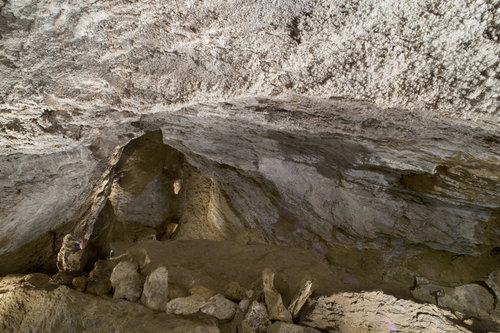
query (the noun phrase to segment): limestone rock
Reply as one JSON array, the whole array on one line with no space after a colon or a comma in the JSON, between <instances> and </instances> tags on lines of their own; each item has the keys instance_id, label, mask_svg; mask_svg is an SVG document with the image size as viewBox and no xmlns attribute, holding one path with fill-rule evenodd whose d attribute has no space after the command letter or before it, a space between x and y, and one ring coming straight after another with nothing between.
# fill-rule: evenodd
<instances>
[{"instance_id":1,"label":"limestone rock","mask_svg":"<svg viewBox=\"0 0 500 333\"><path fill-rule=\"evenodd\" d=\"M312 282L310 281L306 281L304 285L298 292L292 300L288 308L289 311L292 316L293 320L294 319L298 318L300 311L311 295L312 293Z\"/></svg>"},{"instance_id":2,"label":"limestone rock","mask_svg":"<svg viewBox=\"0 0 500 333\"><path fill-rule=\"evenodd\" d=\"M237 282L231 281L228 285L224 292L224 296L229 299L233 301L238 302L242 300L245 296L245 294L246 290Z\"/></svg>"},{"instance_id":3,"label":"limestone rock","mask_svg":"<svg viewBox=\"0 0 500 333\"><path fill-rule=\"evenodd\" d=\"M479 315L483 316L493 311L494 303L494 296L485 288L478 284L467 284L455 287L444 287L430 283L422 283L412 290L412 294L417 300L430 303L453 310L462 312L471 315Z\"/></svg>"},{"instance_id":4,"label":"limestone rock","mask_svg":"<svg viewBox=\"0 0 500 333\"><path fill-rule=\"evenodd\" d=\"M237 304L227 299L221 294L217 294L212 296L200 310L201 312L211 316L215 317L220 320L230 320L235 315Z\"/></svg>"},{"instance_id":5,"label":"limestone rock","mask_svg":"<svg viewBox=\"0 0 500 333\"><path fill-rule=\"evenodd\" d=\"M88 280L87 288L87 292L97 295L102 295L106 294L110 292L112 287L110 279L115 263L105 260L99 260L94 264L94 269L90 272Z\"/></svg>"},{"instance_id":6,"label":"limestone rock","mask_svg":"<svg viewBox=\"0 0 500 333\"><path fill-rule=\"evenodd\" d=\"M150 273L147 277L144 284L143 291L141 297L141 302L150 309L155 310L165 311L168 300L168 271L165 266L160 266Z\"/></svg>"},{"instance_id":7,"label":"limestone rock","mask_svg":"<svg viewBox=\"0 0 500 333\"><path fill-rule=\"evenodd\" d=\"M290 312L286 308L283 303L280 293L275 290L274 285L274 277L275 273L270 269L265 269L262 274L263 289L265 296L265 300L268 312L269 312L269 319L281 321L286 322L292 322L292 318Z\"/></svg>"},{"instance_id":8,"label":"limestone rock","mask_svg":"<svg viewBox=\"0 0 500 333\"><path fill-rule=\"evenodd\" d=\"M431 304L421 304L387 295L381 292L373 292L355 293L345 292L326 297L320 297L312 302L308 312L301 314L300 324L327 331L337 331L349 333L364 332L384 332L388 331L413 332L427 331L432 332L471 332L456 323L461 320L451 312Z\"/></svg>"},{"instance_id":9,"label":"limestone rock","mask_svg":"<svg viewBox=\"0 0 500 333\"><path fill-rule=\"evenodd\" d=\"M268 326L272 323L269 319L265 304L261 303L257 301L253 301L250 305L246 314L240 326L242 333L266 333Z\"/></svg>"},{"instance_id":10,"label":"limestone rock","mask_svg":"<svg viewBox=\"0 0 500 333\"><path fill-rule=\"evenodd\" d=\"M496 270L489 274L488 279L485 281L487 285L492 289L495 294L497 299L497 307L499 307L498 301L499 303L500 299L500 270Z\"/></svg>"},{"instance_id":11,"label":"limestone rock","mask_svg":"<svg viewBox=\"0 0 500 333\"><path fill-rule=\"evenodd\" d=\"M181 333L218 333L219 330L215 319L192 316L188 318L181 318L160 313L155 313L142 305L122 300L114 300L108 297L99 297L74 290L65 286L60 286L52 290L42 286L34 288L33 284L27 284L20 281L24 277L18 277L16 281L10 278L0 278L1 301L0 306L0 329L1 333L28 332L115 332L148 333L166 332ZM10 288L8 284L15 284L15 288Z\"/></svg>"},{"instance_id":12,"label":"limestone rock","mask_svg":"<svg viewBox=\"0 0 500 333\"><path fill-rule=\"evenodd\" d=\"M267 332L268 333L320 333L320 331L310 327L306 327L298 325L288 323L280 322L275 322L268 327Z\"/></svg>"},{"instance_id":13,"label":"limestone rock","mask_svg":"<svg viewBox=\"0 0 500 333\"><path fill-rule=\"evenodd\" d=\"M79 277L74 277L72 280L72 285L74 289L80 292L84 292L86 288L87 284L87 277L83 276L77 276Z\"/></svg>"},{"instance_id":14,"label":"limestone rock","mask_svg":"<svg viewBox=\"0 0 500 333\"><path fill-rule=\"evenodd\" d=\"M204 294L195 294L186 297L173 299L168 302L166 308L166 314L184 315L188 315L193 314L199 311L206 303L211 296L211 295L206 293Z\"/></svg>"},{"instance_id":15,"label":"limestone rock","mask_svg":"<svg viewBox=\"0 0 500 333\"><path fill-rule=\"evenodd\" d=\"M125 299L133 302L138 300L141 295L142 289L141 279L140 275L137 271L137 267L134 263L127 261L122 261L115 266L112 272L110 279L111 284L114 290L113 298L118 299Z\"/></svg>"},{"instance_id":16,"label":"limestone rock","mask_svg":"<svg viewBox=\"0 0 500 333\"><path fill-rule=\"evenodd\" d=\"M57 258L57 266L60 271L75 272L82 271L85 265L87 260L86 245L86 240L82 238L75 236L71 234L68 234L63 237L62 245L58 253Z\"/></svg>"}]
</instances>

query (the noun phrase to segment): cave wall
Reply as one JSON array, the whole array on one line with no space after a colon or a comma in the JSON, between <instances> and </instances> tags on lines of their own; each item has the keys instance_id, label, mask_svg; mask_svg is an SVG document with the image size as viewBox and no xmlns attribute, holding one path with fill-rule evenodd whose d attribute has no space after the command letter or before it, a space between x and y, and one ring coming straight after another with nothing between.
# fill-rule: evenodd
<instances>
[{"instance_id":1,"label":"cave wall","mask_svg":"<svg viewBox=\"0 0 500 333\"><path fill-rule=\"evenodd\" d=\"M62 2L7 1L0 11L0 242L0 274L38 267L55 252L63 229L72 227L89 236L98 227L101 214L112 211L123 197L115 194L123 147L146 132L161 131L163 143L185 155L193 173L193 194L208 198L202 211L190 210L193 216L182 221L187 226L176 235L181 238L208 237L196 222L206 218L220 228L208 238L240 237L240 242L256 241L312 247L335 264L360 263L383 270L392 266L395 277L406 282L432 264L436 280L446 280L453 272L462 282L487 273L499 251L499 184L500 146L498 100L498 8L487 2L340 1L225 2L154 1Z\"/></svg>"}]
</instances>

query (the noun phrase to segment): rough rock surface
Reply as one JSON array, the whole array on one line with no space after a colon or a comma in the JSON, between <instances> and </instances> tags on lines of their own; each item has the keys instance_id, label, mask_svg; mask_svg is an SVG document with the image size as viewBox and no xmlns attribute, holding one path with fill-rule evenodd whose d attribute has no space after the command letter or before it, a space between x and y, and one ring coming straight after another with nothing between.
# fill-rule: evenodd
<instances>
[{"instance_id":1,"label":"rough rock surface","mask_svg":"<svg viewBox=\"0 0 500 333\"><path fill-rule=\"evenodd\" d=\"M0 275L43 268L50 272L64 235L70 232L84 240L104 257L111 241L135 241L147 238L200 238L289 245L312 249L336 267L348 267L351 272L371 275L373 285L407 294L415 276L424 276L440 283L467 284L485 279L498 264L500 235L500 169L498 28L500 8L490 1L333 0L323 1L145 1L67 2L1 1L0 22ZM173 159L156 159L149 170L146 161L164 150L182 158L182 166ZM363 287L354 275L343 279L356 290ZM72 266L71 251L61 258ZM182 186L177 194L173 184L180 179ZM150 211L138 209L150 201Z\"/></svg>"},{"instance_id":2,"label":"rough rock surface","mask_svg":"<svg viewBox=\"0 0 500 333\"><path fill-rule=\"evenodd\" d=\"M190 296L175 299L171 300L167 303L166 309L166 313L169 314L184 315L188 315L196 313L206 304L208 300L211 296L211 293L204 293L200 294L194 294Z\"/></svg>"},{"instance_id":3,"label":"rough rock surface","mask_svg":"<svg viewBox=\"0 0 500 333\"><path fill-rule=\"evenodd\" d=\"M220 320L228 320L232 319L236 312L237 304L227 299L221 294L217 294L208 299L208 300L205 304L200 310L201 312L214 317Z\"/></svg>"},{"instance_id":4,"label":"rough rock surface","mask_svg":"<svg viewBox=\"0 0 500 333\"><path fill-rule=\"evenodd\" d=\"M312 294L312 286L313 286L311 281L306 281L303 286L297 293L289 304L288 309L293 319L297 319L302 308Z\"/></svg>"},{"instance_id":5,"label":"rough rock surface","mask_svg":"<svg viewBox=\"0 0 500 333\"><path fill-rule=\"evenodd\" d=\"M147 277L144 284L142 293L141 297L141 301L144 305L153 310L165 311L168 300L168 270L164 266L160 266L150 273Z\"/></svg>"},{"instance_id":6,"label":"rough rock surface","mask_svg":"<svg viewBox=\"0 0 500 333\"><path fill-rule=\"evenodd\" d=\"M84 292L86 288L87 284L87 280L88 280L86 276L77 276L79 277L74 277L72 280L72 285L74 289L80 292Z\"/></svg>"},{"instance_id":7,"label":"rough rock surface","mask_svg":"<svg viewBox=\"0 0 500 333\"><path fill-rule=\"evenodd\" d=\"M265 304L255 301L253 301L250 305L244 318L240 325L241 331L243 333L266 333L268 326L272 323L269 319Z\"/></svg>"},{"instance_id":8,"label":"rough rock surface","mask_svg":"<svg viewBox=\"0 0 500 333\"><path fill-rule=\"evenodd\" d=\"M22 277L7 277L0 280L0 331L7 333L40 331L41 332L134 332L138 333L149 332L202 333L218 333L219 331L215 321L208 318L199 318L195 316L188 318L181 318L160 313L155 314L150 310L140 304L121 300L114 300L108 297L102 297L84 294L64 286L52 289L41 281L35 282L32 277L29 284L22 281Z\"/></svg>"},{"instance_id":9,"label":"rough rock surface","mask_svg":"<svg viewBox=\"0 0 500 333\"><path fill-rule=\"evenodd\" d=\"M111 286L114 290L113 298L118 299L125 299L131 301L136 301L140 298L142 290L142 286L140 274L137 271L137 266L133 263L128 261L124 261L117 264L114 268L110 277Z\"/></svg>"},{"instance_id":10,"label":"rough rock surface","mask_svg":"<svg viewBox=\"0 0 500 333\"><path fill-rule=\"evenodd\" d=\"M333 295L329 297L320 297L312 303L310 312L301 316L301 323L308 326L331 332L382 332L387 331L418 332L422 331L443 332L471 332L466 326L462 327L456 324L460 322L458 317L449 311L441 309L434 305L426 304L418 304L414 302L400 299L378 292L368 292L364 293L342 293Z\"/></svg>"},{"instance_id":11,"label":"rough rock surface","mask_svg":"<svg viewBox=\"0 0 500 333\"><path fill-rule=\"evenodd\" d=\"M428 283L428 284L419 284L412 292L413 297L418 300L424 302L433 303L442 307L468 314L486 316L494 310L495 296L491 294L489 290L478 284L467 284L455 287L444 287L437 285Z\"/></svg>"},{"instance_id":12,"label":"rough rock surface","mask_svg":"<svg viewBox=\"0 0 500 333\"><path fill-rule=\"evenodd\" d=\"M87 285L87 292L97 295L102 295L106 294L110 292L112 287L111 284L110 279L113 269L115 265L113 262L105 260L98 260L95 264L93 270L90 272Z\"/></svg>"},{"instance_id":13,"label":"rough rock surface","mask_svg":"<svg viewBox=\"0 0 500 333\"><path fill-rule=\"evenodd\" d=\"M269 315L269 319L281 321L286 322L292 322L292 317L288 309L284 306L281 294L274 288L274 278L275 274L272 269L266 268L262 274L263 289L265 297L265 301Z\"/></svg>"}]
</instances>

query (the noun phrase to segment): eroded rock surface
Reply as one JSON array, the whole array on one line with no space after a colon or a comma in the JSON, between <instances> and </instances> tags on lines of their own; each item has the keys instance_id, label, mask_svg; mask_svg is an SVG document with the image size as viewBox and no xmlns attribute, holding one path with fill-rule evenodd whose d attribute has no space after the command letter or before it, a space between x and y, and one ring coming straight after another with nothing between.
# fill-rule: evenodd
<instances>
[{"instance_id":1,"label":"eroded rock surface","mask_svg":"<svg viewBox=\"0 0 500 333\"><path fill-rule=\"evenodd\" d=\"M45 332L138 332L160 332L164 331L180 333L192 332L205 333L218 333L219 330L215 321L208 318L198 318L194 316L187 318L166 315L162 313L155 314L150 310L140 304L122 300L116 300L106 297L100 297L81 293L64 286L59 287L53 290L48 289L39 284L34 288L21 281L22 277L14 278L7 277L0 280L0 330L7 333L14 332L29 332L35 329Z\"/></svg>"},{"instance_id":2,"label":"eroded rock surface","mask_svg":"<svg viewBox=\"0 0 500 333\"><path fill-rule=\"evenodd\" d=\"M326 297L320 297L312 303L310 312L301 317L301 323L308 326L331 332L369 332L400 331L417 332L421 331L444 332L471 332L466 326L462 327L456 324L461 321L452 312L441 309L434 305L416 303L411 301L403 300L378 292L368 292L366 293L342 293Z\"/></svg>"},{"instance_id":3,"label":"eroded rock surface","mask_svg":"<svg viewBox=\"0 0 500 333\"><path fill-rule=\"evenodd\" d=\"M127 261L122 261L115 266L110 277L111 286L114 290L113 298L118 299L125 299L133 302L138 300L140 298L142 291L142 283L140 275L137 271L138 267L134 263Z\"/></svg>"},{"instance_id":4,"label":"eroded rock surface","mask_svg":"<svg viewBox=\"0 0 500 333\"><path fill-rule=\"evenodd\" d=\"M142 293L141 297L141 301L144 305L153 310L165 311L168 300L168 270L164 266L160 266L150 273L147 277L144 284Z\"/></svg>"}]
</instances>

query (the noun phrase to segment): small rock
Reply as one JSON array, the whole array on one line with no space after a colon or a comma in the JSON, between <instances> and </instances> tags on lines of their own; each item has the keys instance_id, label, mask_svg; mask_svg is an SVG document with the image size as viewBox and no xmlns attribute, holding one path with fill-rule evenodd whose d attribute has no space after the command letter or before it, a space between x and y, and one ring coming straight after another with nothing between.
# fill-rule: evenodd
<instances>
[{"instance_id":1,"label":"small rock","mask_svg":"<svg viewBox=\"0 0 500 333\"><path fill-rule=\"evenodd\" d=\"M292 317L289 311L285 307L283 303L281 295L274 288L274 272L270 269L265 269L262 276L263 288L265 296L265 300L269 313L269 317L271 320L275 320L287 322L292 322Z\"/></svg>"},{"instance_id":2,"label":"small rock","mask_svg":"<svg viewBox=\"0 0 500 333\"><path fill-rule=\"evenodd\" d=\"M275 322L268 327L267 332L268 333L320 333L320 331L313 328L287 323L279 322Z\"/></svg>"},{"instance_id":3,"label":"small rock","mask_svg":"<svg viewBox=\"0 0 500 333\"><path fill-rule=\"evenodd\" d=\"M243 298L238 305L239 310L242 312L246 312L250 304L250 300L247 298Z\"/></svg>"},{"instance_id":4,"label":"small rock","mask_svg":"<svg viewBox=\"0 0 500 333\"><path fill-rule=\"evenodd\" d=\"M201 312L211 316L215 317L220 320L227 320L232 319L236 311L237 304L227 299L221 294L217 294L212 296L200 310Z\"/></svg>"},{"instance_id":5,"label":"small rock","mask_svg":"<svg viewBox=\"0 0 500 333\"><path fill-rule=\"evenodd\" d=\"M61 285L70 285L72 284L72 280L74 275L68 272L62 271L61 271L51 277L49 281L51 283Z\"/></svg>"},{"instance_id":6,"label":"small rock","mask_svg":"<svg viewBox=\"0 0 500 333\"><path fill-rule=\"evenodd\" d=\"M496 270L489 274L488 279L485 281L487 285L492 289L495 294L497 299L500 300L500 270Z\"/></svg>"},{"instance_id":7,"label":"small rock","mask_svg":"<svg viewBox=\"0 0 500 333\"><path fill-rule=\"evenodd\" d=\"M84 292L87 284L87 277L83 276L77 276L79 277L74 277L72 280L72 284L73 288L77 290L77 291Z\"/></svg>"},{"instance_id":8,"label":"small rock","mask_svg":"<svg viewBox=\"0 0 500 333\"><path fill-rule=\"evenodd\" d=\"M109 293L111 290L111 286L110 277L114 267L115 263L105 260L99 260L94 264L94 269L90 272L89 277L87 283L87 292L97 295L103 295Z\"/></svg>"},{"instance_id":9,"label":"small rock","mask_svg":"<svg viewBox=\"0 0 500 333\"><path fill-rule=\"evenodd\" d=\"M245 316L240 326L241 330L238 330L238 332L245 333L266 333L268 326L272 323L269 319L268 314L266 308L264 304L256 301L253 301L250 305L248 311Z\"/></svg>"},{"instance_id":10,"label":"small rock","mask_svg":"<svg viewBox=\"0 0 500 333\"><path fill-rule=\"evenodd\" d=\"M203 295L209 294L209 298L210 297L216 294L215 292L201 285L195 285L189 289L189 293L192 295L198 294Z\"/></svg>"},{"instance_id":11,"label":"small rock","mask_svg":"<svg viewBox=\"0 0 500 333\"><path fill-rule=\"evenodd\" d=\"M245 296L245 289L241 287L239 283L237 282L230 282L225 291L224 292L224 296L229 299L233 301L238 302L242 300Z\"/></svg>"},{"instance_id":12,"label":"small rock","mask_svg":"<svg viewBox=\"0 0 500 333\"><path fill-rule=\"evenodd\" d=\"M291 314L293 319L297 319L299 317L299 313L303 306L306 302L312 293L312 282L310 281L306 281L306 282L302 288L296 295L292 300L290 304L288 309Z\"/></svg>"},{"instance_id":13,"label":"small rock","mask_svg":"<svg viewBox=\"0 0 500 333\"><path fill-rule=\"evenodd\" d=\"M118 263L113 270L110 278L111 284L114 289L114 293L113 298L118 299L125 299L134 302L138 300L141 295L142 288L140 275L137 271L137 265L131 262L127 261L123 261Z\"/></svg>"},{"instance_id":14,"label":"small rock","mask_svg":"<svg viewBox=\"0 0 500 333\"><path fill-rule=\"evenodd\" d=\"M186 297L173 299L167 303L166 312L167 314L184 315L188 315L193 314L199 311L206 303L211 296L210 294L207 293L203 294L196 294Z\"/></svg>"},{"instance_id":15,"label":"small rock","mask_svg":"<svg viewBox=\"0 0 500 333\"><path fill-rule=\"evenodd\" d=\"M141 298L141 302L147 307L153 310L165 311L168 300L168 271L165 266L160 266L148 275L145 282Z\"/></svg>"}]
</instances>

